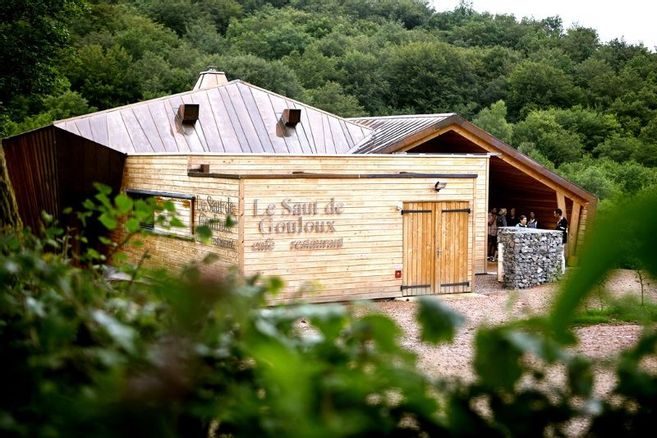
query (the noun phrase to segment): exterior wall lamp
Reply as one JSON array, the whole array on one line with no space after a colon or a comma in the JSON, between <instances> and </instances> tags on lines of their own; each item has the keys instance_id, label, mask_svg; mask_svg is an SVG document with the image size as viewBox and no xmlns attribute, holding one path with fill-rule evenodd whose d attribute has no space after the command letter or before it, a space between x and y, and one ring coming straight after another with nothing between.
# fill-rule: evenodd
<instances>
[{"instance_id":1,"label":"exterior wall lamp","mask_svg":"<svg viewBox=\"0 0 657 438\"><path fill-rule=\"evenodd\" d=\"M435 191L438 192L446 187L447 183L445 182L443 182L437 181L434 186Z\"/></svg>"}]
</instances>

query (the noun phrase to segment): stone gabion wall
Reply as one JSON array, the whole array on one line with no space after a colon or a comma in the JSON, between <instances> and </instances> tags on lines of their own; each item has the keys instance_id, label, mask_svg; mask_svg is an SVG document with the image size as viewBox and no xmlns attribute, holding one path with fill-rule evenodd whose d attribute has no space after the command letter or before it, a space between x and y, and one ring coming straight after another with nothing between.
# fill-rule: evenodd
<instances>
[{"instance_id":1,"label":"stone gabion wall","mask_svg":"<svg viewBox=\"0 0 657 438\"><path fill-rule=\"evenodd\" d=\"M503 249L502 265L503 273L503 283L505 288L526 288L558 280L563 275L562 254L563 250L562 235L561 231L555 231L525 228L511 227L507 228L500 228L498 232L498 241Z\"/></svg>"}]
</instances>

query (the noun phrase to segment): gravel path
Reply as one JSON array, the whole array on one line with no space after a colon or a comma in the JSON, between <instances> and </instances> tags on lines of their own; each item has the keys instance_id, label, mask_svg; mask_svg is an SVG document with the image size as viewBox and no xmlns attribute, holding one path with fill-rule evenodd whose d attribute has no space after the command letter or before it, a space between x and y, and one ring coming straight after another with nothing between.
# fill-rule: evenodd
<instances>
[{"instance_id":1,"label":"gravel path","mask_svg":"<svg viewBox=\"0 0 657 438\"><path fill-rule=\"evenodd\" d=\"M401 343L418 354L419 366L432 376L453 377L469 380L474 378L471 364L473 355L473 344L476 328L480 326L494 325L544 312L548 310L556 289L555 285L546 285L519 291L503 290L493 275L477 276L476 293L443 297L444 302L451 308L465 317L466 321L459 331L452 344L433 347L422 344L419 337L419 328L415 320L416 303L412 301L386 301L373 304L373 310L379 311L393 318L405 332ZM578 351L592 358L610 358L635 342L641 331L641 327L633 324L599 325L579 328L576 332L579 339ZM627 270L619 270L607 281L607 287L615 296L630 293L639 294L640 286L636 272ZM597 376L596 387L597 392L603 393L609 390L613 383L612 376L601 373ZM654 281L644 282L645 294L647 298L657 301L657 283Z\"/></svg>"}]
</instances>

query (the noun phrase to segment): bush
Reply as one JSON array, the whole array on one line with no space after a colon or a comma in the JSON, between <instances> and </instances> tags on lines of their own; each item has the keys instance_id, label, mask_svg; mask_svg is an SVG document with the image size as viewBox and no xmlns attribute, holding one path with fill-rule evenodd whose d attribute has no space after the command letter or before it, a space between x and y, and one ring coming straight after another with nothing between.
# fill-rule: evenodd
<instances>
[{"instance_id":1,"label":"bush","mask_svg":"<svg viewBox=\"0 0 657 438\"><path fill-rule=\"evenodd\" d=\"M580 269L567 278L549 316L480 329L475 337L474 383L431 380L417 368L415 355L399 345L400 330L389 318L339 305L266 307L266 298L283 286L279 279L242 278L234 273L218 280L203 275L202 264L190 265L181 272L126 270L128 281L110 284L103 275L103 263L84 269L72 266L67 255L66 236L56 227L44 228L41 237L11 230L0 235L0 351L4 367L0 397L0 429L4 435L23 436L120 435L197 436L328 436L383 435L432 436L445 435L518 436L564 435L572 419L585 419L583 435L641 435L652 429L657 398L657 377L638 366L648 358L655 360L657 334L652 328L612 366L618 380L610 395L602 401L593 395L593 362L564 349L575 340L570 330L581 305L607 271L630 251L646 271L657 275L657 262L652 253L657 242L653 228L657 220L657 193L646 193L606 215L602 215L584 246ZM148 201L138 205L122 195L111 198L104 187L80 217L89 220L93 214L106 226L139 235L136 216L153 214L157 205ZM452 340L461 319L430 296L419 301L417 315L423 341L435 344ZM566 380L557 384L550 380L546 371L557 364L565 368ZM636 240L633 247L619 246L617 240Z\"/></svg>"}]
</instances>

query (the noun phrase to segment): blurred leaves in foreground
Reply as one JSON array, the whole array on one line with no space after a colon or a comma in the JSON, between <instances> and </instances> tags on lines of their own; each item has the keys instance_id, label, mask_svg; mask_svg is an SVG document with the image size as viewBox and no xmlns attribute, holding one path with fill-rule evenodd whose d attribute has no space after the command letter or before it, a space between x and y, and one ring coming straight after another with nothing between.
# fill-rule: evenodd
<instances>
[{"instance_id":1,"label":"blurred leaves in foreground","mask_svg":"<svg viewBox=\"0 0 657 438\"><path fill-rule=\"evenodd\" d=\"M38 237L27 231L6 230L0 236L0 352L3 368L0 396L0 432L5 436L343 436L366 435L422 436L454 435L533 436L572 434L574 424L579 435L642 435L651 430L657 401L657 378L642 365L649 358L655 360L656 332L648 325L642 338L616 361L599 362L580 356L567 348L574 340L571 322L587 297L619 259L630 254L647 273L656 274L654 225L657 221L657 193L644 193L611 213L601 215L586 244L580 266L565 280L549 316L480 329L475 337L474 382L434 379L422 372L413 353L400 345L401 329L387 317L354 306L297 304L267 308L267 298L283 286L279 279L244 278L230 271L220 280L204 275L203 262L187 266L182 272L148 270L122 262L117 268L128 270L130 281L109 282L103 275L101 258L85 269L73 266L66 252L65 232L51 224ZM113 196L100 186L98 195L86 205L85 220L95 218L110 228L122 227L134 236L144 231L134 225L155 214L156 202L139 204L123 195ZM451 342L462 320L431 296L418 302L417 314L422 341L430 343ZM618 380L610 395L600 398L594 390L594 369L611 369ZM566 379L549 378L556 368ZM110 251L121 251L106 240Z\"/></svg>"}]
</instances>

